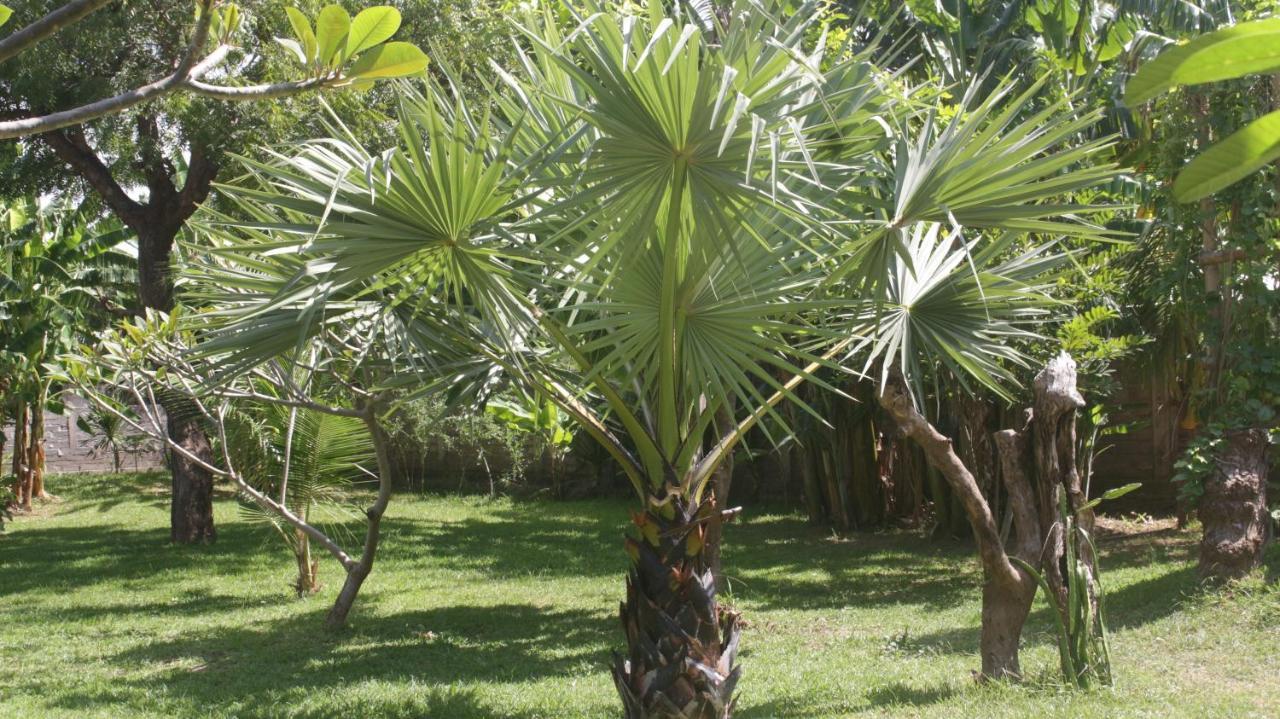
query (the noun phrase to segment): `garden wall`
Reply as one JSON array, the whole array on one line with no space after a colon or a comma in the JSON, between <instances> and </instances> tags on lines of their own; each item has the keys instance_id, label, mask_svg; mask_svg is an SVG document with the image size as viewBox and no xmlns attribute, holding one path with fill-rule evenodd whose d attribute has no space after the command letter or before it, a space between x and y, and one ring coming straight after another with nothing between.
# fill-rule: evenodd
<instances>
[{"instance_id":1,"label":"garden wall","mask_svg":"<svg viewBox=\"0 0 1280 719\"><path fill-rule=\"evenodd\" d=\"M87 411L87 401L77 396L64 397L66 410L62 415L47 413L45 419L45 430L46 472L52 473L90 472L97 473L107 473L113 470L112 457L109 450L96 454L92 450L93 438L76 425L77 418ZM124 471L134 471L164 467L164 457L159 451L135 455L125 455L123 465ZM7 425L2 428L6 438L4 459L0 467L0 474L9 474L11 444L14 427Z\"/></svg>"}]
</instances>

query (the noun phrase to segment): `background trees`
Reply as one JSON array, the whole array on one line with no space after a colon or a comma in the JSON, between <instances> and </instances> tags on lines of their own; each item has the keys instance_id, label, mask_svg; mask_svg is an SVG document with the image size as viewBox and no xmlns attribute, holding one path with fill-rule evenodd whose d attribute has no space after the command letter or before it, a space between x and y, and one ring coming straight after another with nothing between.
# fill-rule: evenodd
<instances>
[{"instance_id":1,"label":"background trees","mask_svg":"<svg viewBox=\"0 0 1280 719\"><path fill-rule=\"evenodd\" d=\"M186 0L142 4L43 0L26 4L9 21L0 80L0 137L31 135L31 139L8 146L8 158L0 154L0 176L32 193L54 191L87 194L137 236L138 301L142 309L173 309L172 249L183 224L207 198L227 153L259 141L283 140L294 129L285 106L251 108L234 102L280 98L353 82L357 74L373 79L421 72L427 60L415 46L384 42L400 23L398 11L373 9L365 24L377 31L357 43L370 44L359 58L347 58L349 14L337 5L326 12L332 29L322 33L328 58L318 57L319 47L306 49L301 64L288 43L317 42L312 20L283 3L268 4L260 14L243 12L231 2L199 0L194 23ZM172 540L184 543L210 541L216 536L211 509L212 477L179 456L173 458ZM204 461L213 460L211 444L197 424L176 422L170 436ZM216 87L200 79L216 69L227 77ZM287 37L299 36L279 46L269 43L272 35ZM175 408L170 417L189 415ZM61 31L74 21L75 32Z\"/></svg>"},{"instance_id":2,"label":"background trees","mask_svg":"<svg viewBox=\"0 0 1280 719\"><path fill-rule=\"evenodd\" d=\"M14 502L29 512L33 500L48 498L44 483L44 421L46 408L60 409L49 366L58 363L59 356L121 316L123 308L118 302L131 294L128 269L134 260L121 244L127 235L108 222L91 223L82 213L48 202L11 202L0 205L0 373L0 419L12 419L15 433L11 444Z\"/></svg>"}]
</instances>

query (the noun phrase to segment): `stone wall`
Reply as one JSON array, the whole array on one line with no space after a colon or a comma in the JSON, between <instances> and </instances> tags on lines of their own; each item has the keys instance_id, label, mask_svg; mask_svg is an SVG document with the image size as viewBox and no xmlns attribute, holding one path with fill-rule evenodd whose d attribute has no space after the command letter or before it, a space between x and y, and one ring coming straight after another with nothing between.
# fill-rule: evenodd
<instances>
[{"instance_id":1,"label":"stone wall","mask_svg":"<svg viewBox=\"0 0 1280 719\"><path fill-rule=\"evenodd\" d=\"M65 415L46 413L45 420L46 472L51 473L67 473L80 472L103 473L113 471L113 462L110 450L95 454L92 449L95 439L77 426L77 417L87 412L87 401L79 397L72 396L64 398L66 404ZM157 451L144 454L124 454L122 471L138 471L164 467L163 453ZM13 426L5 426L3 430L6 438L4 459L0 467L0 474L9 474L11 467L11 443L13 435Z\"/></svg>"}]
</instances>

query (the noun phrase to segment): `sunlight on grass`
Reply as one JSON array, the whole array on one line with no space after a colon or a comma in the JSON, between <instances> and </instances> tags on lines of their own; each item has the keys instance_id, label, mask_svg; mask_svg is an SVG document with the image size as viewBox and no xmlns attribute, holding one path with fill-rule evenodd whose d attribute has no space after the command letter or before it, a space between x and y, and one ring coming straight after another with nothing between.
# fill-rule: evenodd
<instances>
[{"instance_id":1,"label":"sunlight on grass","mask_svg":"<svg viewBox=\"0 0 1280 719\"><path fill-rule=\"evenodd\" d=\"M167 544L167 503L156 476L56 477L52 487L65 498L45 517L18 520L0 541L5 580L0 641L0 717L613 717L618 703L606 669L611 650L623 644L615 617L625 563L618 539L630 505L614 500L534 504L477 498L398 496L392 505L380 562L353 612L350 629L332 636L320 624L339 582L335 565L321 564L322 593L305 601L292 598L290 556L266 531L242 520L228 496L218 501L219 543L201 549ZM851 535L840 542L792 514L770 512L731 527L726 555L731 601L746 614L740 717L932 716L937 717L1280 716L1280 591L1257 580L1218 597L1197 594L1193 566L1195 534L1168 530L1107 540L1103 545L1118 682L1116 689L1078 694L1058 683L1051 624L1041 599L1028 624L1023 664L1031 676L1024 686L978 686L969 678L977 660L980 575L970 549L901 532ZM1280 553L1271 549L1270 572L1280 569Z\"/></svg>"}]
</instances>

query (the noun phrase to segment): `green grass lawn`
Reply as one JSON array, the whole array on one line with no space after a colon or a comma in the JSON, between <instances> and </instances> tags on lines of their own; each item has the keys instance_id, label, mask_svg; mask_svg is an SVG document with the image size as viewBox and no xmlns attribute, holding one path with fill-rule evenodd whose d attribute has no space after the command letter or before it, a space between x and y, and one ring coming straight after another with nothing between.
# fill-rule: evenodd
<instances>
[{"instance_id":1,"label":"green grass lawn","mask_svg":"<svg viewBox=\"0 0 1280 719\"><path fill-rule=\"evenodd\" d=\"M619 706L607 670L611 650L622 642L615 618L625 560L619 540L629 505L619 501L529 503L475 498L398 496L392 502L380 557L344 633L328 634L320 626L340 579L336 564L325 557L321 595L301 601L290 596L291 557L271 534L242 518L229 497L217 504L220 540L212 547L169 546L167 499L161 477L54 477L50 487L64 499L12 524L0 544L0 717L610 717ZM900 532L833 537L792 514L753 514L729 529L725 563L733 579L732 601L746 616L738 717L926 716L935 717L1280 717L1280 590L1257 579L1224 594L1199 594L1193 568L1195 534L1164 529L1109 538L1102 545L1118 687L1086 693L1067 690L1055 679L1056 653L1042 599L1024 637L1023 665L1031 677L1022 686L981 686L970 677L978 665L979 573L971 549ZM1280 551L1272 547L1268 572L1280 571Z\"/></svg>"}]
</instances>

